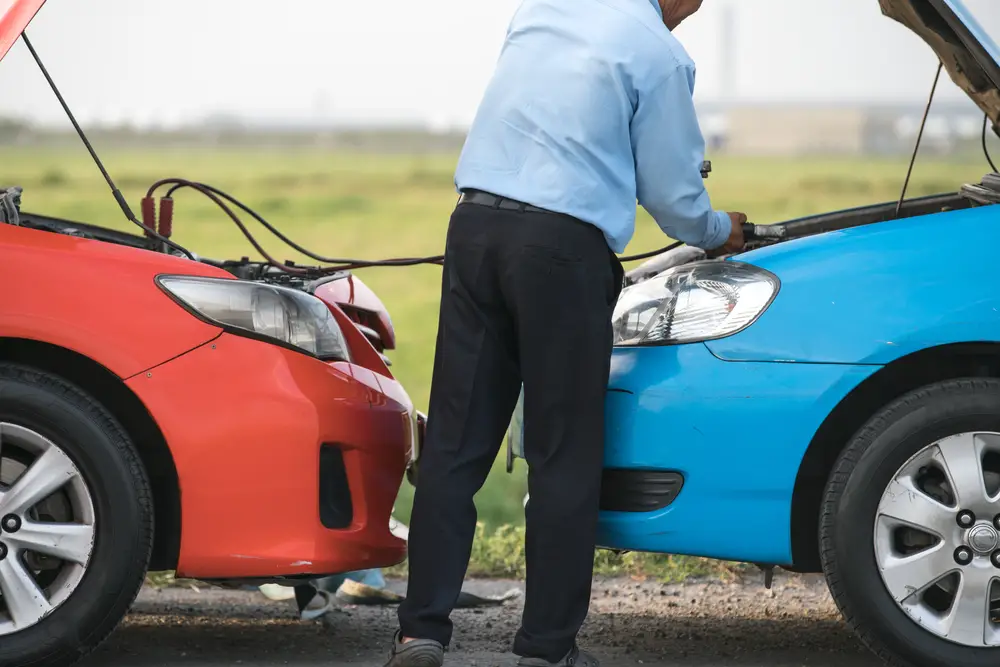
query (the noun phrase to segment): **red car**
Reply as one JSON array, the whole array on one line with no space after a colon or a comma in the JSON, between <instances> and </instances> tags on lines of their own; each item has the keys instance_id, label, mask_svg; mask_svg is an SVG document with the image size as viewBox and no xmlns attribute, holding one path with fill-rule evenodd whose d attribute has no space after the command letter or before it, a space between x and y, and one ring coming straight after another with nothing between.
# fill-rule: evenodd
<instances>
[{"instance_id":1,"label":"red car","mask_svg":"<svg viewBox=\"0 0 1000 667\"><path fill-rule=\"evenodd\" d=\"M193 260L149 233L131 234L26 212L19 203L31 201L31 191L0 187L0 334L0 666L45 667L70 664L100 643L123 618L150 570L176 570L179 576L221 582L280 582L396 564L405 558L406 543L389 533L390 512L407 468L417 457L422 422L404 388L393 378L382 352L395 346L394 328L381 301L351 273L293 272L264 262ZM16 0L0 13L0 59L5 55L45 0Z\"/></svg>"}]
</instances>

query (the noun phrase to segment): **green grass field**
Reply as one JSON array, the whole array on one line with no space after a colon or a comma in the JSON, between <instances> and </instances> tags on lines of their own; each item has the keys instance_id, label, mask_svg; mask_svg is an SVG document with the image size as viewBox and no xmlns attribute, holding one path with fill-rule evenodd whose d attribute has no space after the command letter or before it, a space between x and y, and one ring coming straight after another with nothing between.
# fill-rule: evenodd
<instances>
[{"instance_id":1,"label":"green grass field","mask_svg":"<svg viewBox=\"0 0 1000 667\"><path fill-rule=\"evenodd\" d=\"M182 177L209 183L228 192L252 206L299 243L324 255L373 259L441 253L448 219L456 198L451 178L456 156L378 156L296 151L207 151L149 151L107 152L102 158L136 211L147 186L161 177ZM746 211L753 222L768 223L803 215L898 198L906 167L905 160L787 159L755 159L713 156L714 170L708 184L716 208ZM24 186L24 210L128 229L104 182L81 146L79 150L0 149L0 184ZM393 369L420 408L426 408L436 330L440 268L433 267L365 269L358 273L385 301L396 325L398 340ZM219 259L253 256L252 249L228 219L209 201L192 193L179 195L175 216L175 239L201 255ZM477 501L481 520L491 527L523 522L522 501L526 486L524 467L520 462L515 475L507 476L499 462ZM963 182L977 182L988 169L980 157L947 160L929 159L919 161L910 186L911 196L957 190ZM630 253L664 246L667 240L649 217L641 213ZM302 260L261 229L260 239L276 258ZM409 520L410 488L404 484L397 509L400 520Z\"/></svg>"}]
</instances>

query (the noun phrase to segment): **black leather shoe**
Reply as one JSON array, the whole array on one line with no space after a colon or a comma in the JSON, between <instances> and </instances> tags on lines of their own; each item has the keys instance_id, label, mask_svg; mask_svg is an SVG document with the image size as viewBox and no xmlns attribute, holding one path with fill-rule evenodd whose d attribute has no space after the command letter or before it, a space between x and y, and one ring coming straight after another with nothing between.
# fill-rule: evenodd
<instances>
[{"instance_id":1,"label":"black leather shoe","mask_svg":"<svg viewBox=\"0 0 1000 667\"><path fill-rule=\"evenodd\" d=\"M384 667L442 667L444 660L444 647L436 641L425 639L417 639L403 644L401 634L398 630L393 639L393 645L389 660Z\"/></svg>"},{"instance_id":2,"label":"black leather shoe","mask_svg":"<svg viewBox=\"0 0 1000 667\"><path fill-rule=\"evenodd\" d=\"M599 667L600 663L595 657L575 647L563 659L556 663L552 663L540 658L521 658L518 663L518 667Z\"/></svg>"}]
</instances>

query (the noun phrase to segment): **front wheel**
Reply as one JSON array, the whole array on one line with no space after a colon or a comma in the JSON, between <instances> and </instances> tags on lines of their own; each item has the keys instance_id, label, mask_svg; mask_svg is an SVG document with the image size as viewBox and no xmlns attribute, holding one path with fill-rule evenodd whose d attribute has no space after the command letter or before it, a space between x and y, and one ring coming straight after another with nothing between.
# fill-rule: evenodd
<instances>
[{"instance_id":1,"label":"front wheel","mask_svg":"<svg viewBox=\"0 0 1000 667\"><path fill-rule=\"evenodd\" d=\"M888 406L872 418L842 453L828 484L822 511L820 536L823 567L834 598L845 617L864 642L889 664L910 667L992 667L1000 661L1000 380L965 379L940 383L917 390Z\"/></svg>"},{"instance_id":2,"label":"front wheel","mask_svg":"<svg viewBox=\"0 0 1000 667\"><path fill-rule=\"evenodd\" d=\"M0 667L64 667L80 659L107 637L126 613L143 582L151 550L153 511L148 480L134 447L120 426L98 402L77 388L52 375L16 365L0 364Z\"/></svg>"}]
</instances>

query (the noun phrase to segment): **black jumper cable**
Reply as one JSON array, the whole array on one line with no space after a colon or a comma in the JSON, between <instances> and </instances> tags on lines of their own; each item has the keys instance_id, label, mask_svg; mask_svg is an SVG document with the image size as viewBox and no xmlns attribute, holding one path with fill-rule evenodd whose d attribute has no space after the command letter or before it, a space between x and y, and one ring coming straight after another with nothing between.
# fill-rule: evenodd
<instances>
[{"instance_id":1,"label":"black jumper cable","mask_svg":"<svg viewBox=\"0 0 1000 667\"><path fill-rule=\"evenodd\" d=\"M445 256L439 255L425 257L376 260L326 257L313 252L292 240L250 207L223 191L207 184L180 178L162 179L151 185L141 203L142 221L137 218L97 154L27 36L25 31L21 35L30 53L112 192L114 198L127 220L143 229L145 236L162 252L177 254L195 260L194 254L170 239L173 229L174 195L179 189L187 188L197 191L212 201L228 216L258 253L272 266L286 273L303 276L316 276L369 267L400 267L426 264L443 265ZM279 262L265 250L230 205L234 206L252 217L285 244L313 260L328 265L321 267L299 267L290 262ZM779 236L781 231L746 222L742 227L746 240ZM624 263L645 260L685 245L683 242L676 242L656 250L618 258ZM159 199L158 213L154 197L158 188L169 186L165 196ZM711 170L711 162L705 160L701 167L701 177L706 180Z\"/></svg>"}]
</instances>

